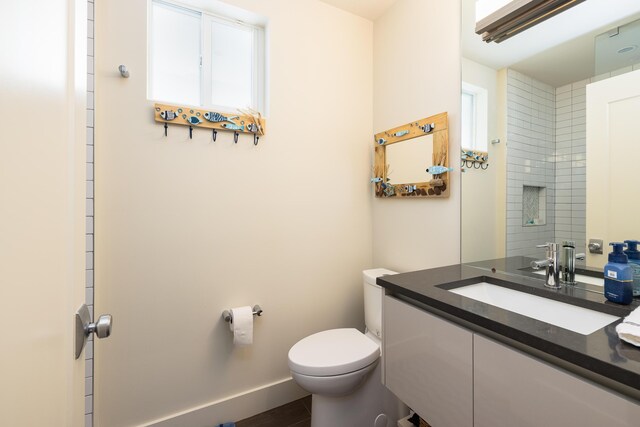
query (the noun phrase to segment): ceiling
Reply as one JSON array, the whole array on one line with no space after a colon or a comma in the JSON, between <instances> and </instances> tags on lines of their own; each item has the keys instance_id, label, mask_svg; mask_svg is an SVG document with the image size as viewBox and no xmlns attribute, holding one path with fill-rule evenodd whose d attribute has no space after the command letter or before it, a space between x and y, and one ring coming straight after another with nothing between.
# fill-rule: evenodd
<instances>
[{"instance_id":1,"label":"ceiling","mask_svg":"<svg viewBox=\"0 0 640 427\"><path fill-rule=\"evenodd\" d=\"M464 57L497 70L505 67L509 67L556 87L590 77L595 75L595 53L594 40L595 36L615 27L640 18L640 2L636 0L588 0L540 24L499 44L482 42L481 38L474 33L475 23L475 0L463 0L463 20L462 49Z\"/></svg>"},{"instance_id":2,"label":"ceiling","mask_svg":"<svg viewBox=\"0 0 640 427\"><path fill-rule=\"evenodd\" d=\"M338 8L352 13L372 21L376 20L379 17L398 0L319 0L325 3L332 5Z\"/></svg>"},{"instance_id":3,"label":"ceiling","mask_svg":"<svg viewBox=\"0 0 640 427\"><path fill-rule=\"evenodd\" d=\"M464 57L497 70L502 68L509 67L556 87L587 78L595 75L595 55L594 40L596 36L613 28L640 18L640 0L588 0L540 24L499 44L482 42L481 38L474 33L476 0L461 0L463 13L462 22L462 52ZM377 19L399 0L319 0L325 3L372 21Z\"/></svg>"}]
</instances>

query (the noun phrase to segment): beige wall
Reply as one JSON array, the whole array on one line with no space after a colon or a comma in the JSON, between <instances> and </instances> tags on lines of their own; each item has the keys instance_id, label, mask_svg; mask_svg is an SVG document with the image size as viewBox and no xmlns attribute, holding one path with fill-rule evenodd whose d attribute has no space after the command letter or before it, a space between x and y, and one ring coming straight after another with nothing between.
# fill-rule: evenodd
<instances>
[{"instance_id":1,"label":"beige wall","mask_svg":"<svg viewBox=\"0 0 640 427\"><path fill-rule=\"evenodd\" d=\"M227 0L268 18L269 96L268 133L255 148L251 137L243 135L235 146L229 133L220 133L214 144L209 131L195 129L192 141L185 127L169 127L169 138L164 138L162 126L152 123L152 103L146 100L146 1L109 0L96 3L96 261L96 313L109 312L114 316L114 333L107 341L96 343L95 425L126 427L168 418L164 425L208 425L248 416L301 396L298 388L269 385L288 380L287 352L303 336L328 328L350 326L363 328L362 269L372 266L372 236L370 166L372 125L372 23L314 0ZM260 303L265 314L255 322L255 343L249 348L234 348L228 325L221 320L222 309ZM117 73L118 64L126 64L132 77L123 80Z\"/></svg>"},{"instance_id":2,"label":"beige wall","mask_svg":"<svg viewBox=\"0 0 640 427\"><path fill-rule=\"evenodd\" d=\"M466 82L487 90L488 122L488 140L500 139L501 143L495 144L488 143L489 167L485 170L465 167L466 170L462 176L461 212L462 242L461 255L463 263L503 257L505 252L505 244L506 240L504 223L505 211L504 200L506 168L505 156L506 148L504 141L506 136L498 131L498 119L501 114L505 114L504 108L498 108L498 71L467 59L462 58L462 79Z\"/></svg>"},{"instance_id":3,"label":"beige wall","mask_svg":"<svg viewBox=\"0 0 640 427\"><path fill-rule=\"evenodd\" d=\"M441 112L449 112L450 152L450 165L456 169L451 175L451 191L449 199L375 199L373 203L373 226L374 264L399 271L422 269L458 263L460 259L460 174L459 162L460 58L460 5L458 1L418 0L401 0L374 23L374 131L378 132Z\"/></svg>"}]
</instances>

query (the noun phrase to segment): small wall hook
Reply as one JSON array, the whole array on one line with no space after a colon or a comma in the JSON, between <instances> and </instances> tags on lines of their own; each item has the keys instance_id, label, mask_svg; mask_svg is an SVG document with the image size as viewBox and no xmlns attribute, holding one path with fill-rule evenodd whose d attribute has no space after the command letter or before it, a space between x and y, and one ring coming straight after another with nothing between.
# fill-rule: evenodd
<instances>
[{"instance_id":1,"label":"small wall hook","mask_svg":"<svg viewBox=\"0 0 640 427\"><path fill-rule=\"evenodd\" d=\"M164 129L165 137L169 136L168 135L168 125L165 121L164 128Z\"/></svg>"},{"instance_id":2,"label":"small wall hook","mask_svg":"<svg viewBox=\"0 0 640 427\"><path fill-rule=\"evenodd\" d=\"M234 132L234 143L236 143L237 144L239 136L239 132L235 131L237 132Z\"/></svg>"},{"instance_id":3,"label":"small wall hook","mask_svg":"<svg viewBox=\"0 0 640 427\"><path fill-rule=\"evenodd\" d=\"M193 128L190 124L189 129L189 138L192 139Z\"/></svg>"},{"instance_id":4,"label":"small wall hook","mask_svg":"<svg viewBox=\"0 0 640 427\"><path fill-rule=\"evenodd\" d=\"M254 134L254 146L257 146L259 141L259 136L256 134Z\"/></svg>"},{"instance_id":5,"label":"small wall hook","mask_svg":"<svg viewBox=\"0 0 640 427\"><path fill-rule=\"evenodd\" d=\"M217 136L217 131L218 130L214 129L212 131L212 138L215 143Z\"/></svg>"},{"instance_id":6,"label":"small wall hook","mask_svg":"<svg viewBox=\"0 0 640 427\"><path fill-rule=\"evenodd\" d=\"M129 78L130 76L130 74L126 66L124 65L120 65L118 68L118 69L120 73L123 78Z\"/></svg>"}]
</instances>

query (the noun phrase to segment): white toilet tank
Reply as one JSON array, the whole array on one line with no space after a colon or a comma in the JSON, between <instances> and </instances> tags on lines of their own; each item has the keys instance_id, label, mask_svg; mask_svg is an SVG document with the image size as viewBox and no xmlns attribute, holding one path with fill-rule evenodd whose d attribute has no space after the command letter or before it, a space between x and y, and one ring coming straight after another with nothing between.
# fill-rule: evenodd
<instances>
[{"instance_id":1,"label":"white toilet tank","mask_svg":"<svg viewBox=\"0 0 640 427\"><path fill-rule=\"evenodd\" d=\"M390 275L397 274L396 272L381 268L376 269L363 270L364 304L365 320L366 330L372 333L380 339L382 338L382 309L383 291L381 287L376 284L376 278L385 275Z\"/></svg>"}]
</instances>

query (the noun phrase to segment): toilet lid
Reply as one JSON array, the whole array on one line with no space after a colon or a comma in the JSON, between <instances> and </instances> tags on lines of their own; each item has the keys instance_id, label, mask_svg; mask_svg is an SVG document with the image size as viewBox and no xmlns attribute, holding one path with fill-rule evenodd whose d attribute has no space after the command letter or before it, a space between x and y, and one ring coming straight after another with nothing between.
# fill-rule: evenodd
<instances>
[{"instance_id":1,"label":"toilet lid","mask_svg":"<svg viewBox=\"0 0 640 427\"><path fill-rule=\"evenodd\" d=\"M354 328L326 330L309 336L301 340L292 347L289 352L289 366L292 371L305 375L316 376L331 376L344 374L364 368L377 360L380 355L379 345Z\"/></svg>"}]
</instances>

